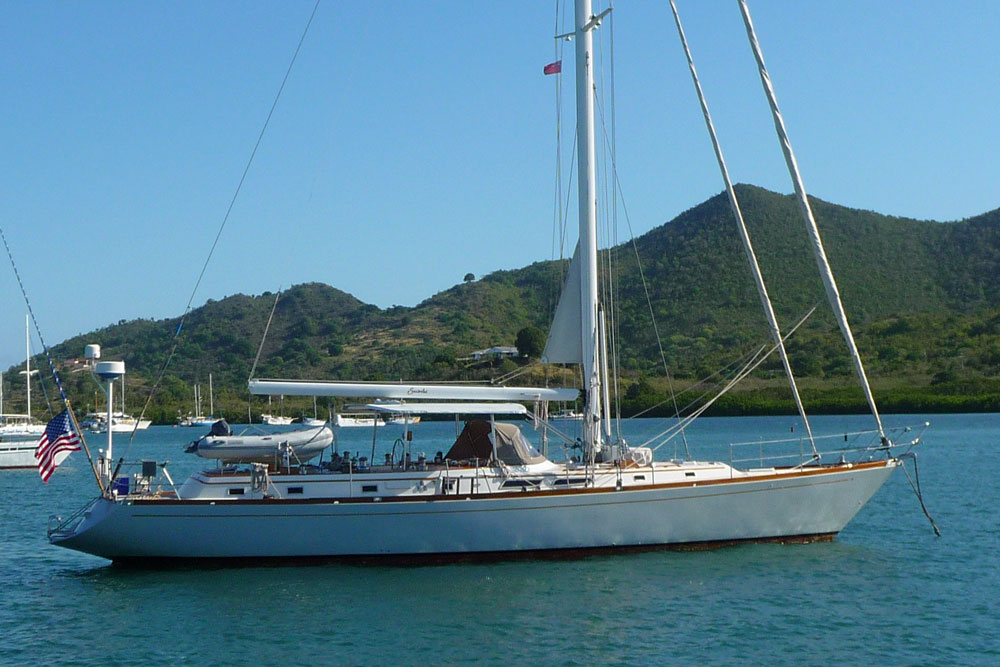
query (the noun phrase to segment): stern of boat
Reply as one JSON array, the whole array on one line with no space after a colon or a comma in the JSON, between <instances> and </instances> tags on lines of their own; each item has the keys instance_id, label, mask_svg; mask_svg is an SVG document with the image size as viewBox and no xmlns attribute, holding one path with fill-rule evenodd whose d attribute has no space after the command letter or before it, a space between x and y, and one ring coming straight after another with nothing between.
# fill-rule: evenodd
<instances>
[{"instance_id":1,"label":"stern of boat","mask_svg":"<svg viewBox=\"0 0 1000 667\"><path fill-rule=\"evenodd\" d=\"M53 515L49 517L47 532L50 543L54 545L100 556L110 558L101 547L101 542L94 539L96 532L101 532L97 529L107 518L118 503L105 497L96 497L65 519L59 516Z\"/></svg>"}]
</instances>

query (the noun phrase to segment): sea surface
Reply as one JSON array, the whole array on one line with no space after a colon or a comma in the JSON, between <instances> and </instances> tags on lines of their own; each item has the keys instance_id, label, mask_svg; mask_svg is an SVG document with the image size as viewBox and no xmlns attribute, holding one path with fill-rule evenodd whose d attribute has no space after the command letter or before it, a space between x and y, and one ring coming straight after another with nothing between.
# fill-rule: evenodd
<instances>
[{"instance_id":1,"label":"sea surface","mask_svg":"<svg viewBox=\"0 0 1000 667\"><path fill-rule=\"evenodd\" d=\"M575 559L409 567L346 565L122 570L101 559L49 546L45 528L50 514L67 516L96 494L96 484L83 452L73 454L45 485L33 470L0 471L0 664L132 665L153 664L241 665L610 664L1000 664L1000 478L994 465L1000 438L1000 415L886 415L887 425L932 423L918 447L920 481L927 507L943 533L936 538L904 474L898 470L834 542L804 545L748 545L701 552L656 552ZM693 457L729 460L728 443L790 436L795 418L703 418L687 432ZM126 436L115 436L115 457L166 459L176 482L206 463L182 451L204 429L155 427L139 434L125 453ZM445 450L454 436L454 423L432 423L416 426L414 452ZM839 434L872 427L870 417L814 417L814 431ZM371 454L371 430L342 429L338 446ZM663 421L635 420L624 423L625 435L635 444L660 431ZM674 442L657 451L658 460L674 457ZM89 436L90 447L103 447L106 436ZM549 456L559 461L563 453L554 447Z\"/></svg>"}]
</instances>

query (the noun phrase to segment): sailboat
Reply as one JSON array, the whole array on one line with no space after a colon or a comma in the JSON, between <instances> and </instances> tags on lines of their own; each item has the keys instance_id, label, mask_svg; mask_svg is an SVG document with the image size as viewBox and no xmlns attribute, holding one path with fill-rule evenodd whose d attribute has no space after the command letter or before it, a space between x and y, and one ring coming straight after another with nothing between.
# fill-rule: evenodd
<instances>
[{"instance_id":1,"label":"sailboat","mask_svg":"<svg viewBox=\"0 0 1000 667\"><path fill-rule=\"evenodd\" d=\"M210 413L208 417L204 416L202 409L202 404L201 385L195 385L195 415L185 420L181 425L190 426L210 426L215 423L214 410L214 395L212 379L212 375L209 373L210 405Z\"/></svg>"},{"instance_id":2,"label":"sailboat","mask_svg":"<svg viewBox=\"0 0 1000 667\"><path fill-rule=\"evenodd\" d=\"M0 373L0 469L11 468L33 468L38 465L34 455L39 436L44 432L45 425L37 422L31 413L31 361L29 319L26 315L25 337L26 353L25 377L26 387L26 414L3 413L3 390L2 373ZM58 465L70 452L61 452L56 455Z\"/></svg>"},{"instance_id":3,"label":"sailboat","mask_svg":"<svg viewBox=\"0 0 1000 667\"><path fill-rule=\"evenodd\" d=\"M321 426L327 423L326 420L318 417L318 409L316 397L314 395L313 400L314 413L312 417L304 416L300 419L301 423L307 426Z\"/></svg>"},{"instance_id":4,"label":"sailboat","mask_svg":"<svg viewBox=\"0 0 1000 667\"><path fill-rule=\"evenodd\" d=\"M111 412L111 433L130 433L134 431L148 429L151 424L151 420L136 418L125 411L125 390L124 377L121 377L121 409ZM88 428L96 433L106 433L108 428L107 415L100 413L89 413L86 421L80 425Z\"/></svg>"},{"instance_id":5,"label":"sailboat","mask_svg":"<svg viewBox=\"0 0 1000 667\"><path fill-rule=\"evenodd\" d=\"M268 412L261 414L262 423L268 425L290 425L294 419L289 416L287 417L282 414L274 415L271 410L271 397L268 395ZM281 402L283 406L283 395Z\"/></svg>"},{"instance_id":6,"label":"sailboat","mask_svg":"<svg viewBox=\"0 0 1000 667\"><path fill-rule=\"evenodd\" d=\"M579 454L559 463L540 453L506 417L532 417L553 435L559 431L544 419L550 403L574 402L581 396L576 388L445 385L440 384L252 379L248 388L253 395L319 396L368 400L362 409L388 418L457 415L470 419L451 447L429 459L413 449L410 431L378 462L374 451L336 452L317 464L221 466L193 474L181 486L157 486L152 465L122 482L110 476L111 465L100 465L102 494L65 520L54 518L49 531L50 543L118 561L272 558L443 560L723 545L747 542L831 540L835 537L905 460L896 447L912 448L919 439L895 444L878 419L872 440L855 451L837 449L833 454L816 451L791 463L760 461L743 468L734 461L655 460L651 447L632 446L613 434L604 307L598 298L594 105L593 34L610 9L594 15L590 0L576 0L574 29L577 101L579 240L544 353L550 361L582 364L585 391ZM773 349L782 349L779 332Z\"/></svg>"}]
</instances>

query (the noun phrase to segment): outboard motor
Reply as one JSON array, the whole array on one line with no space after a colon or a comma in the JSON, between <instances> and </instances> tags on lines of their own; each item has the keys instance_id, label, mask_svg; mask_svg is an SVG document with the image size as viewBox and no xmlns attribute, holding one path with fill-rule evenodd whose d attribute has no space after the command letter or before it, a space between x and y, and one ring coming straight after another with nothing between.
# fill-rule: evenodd
<instances>
[{"instance_id":1,"label":"outboard motor","mask_svg":"<svg viewBox=\"0 0 1000 667\"><path fill-rule=\"evenodd\" d=\"M225 419L220 419L212 425L210 435L215 436L231 436L232 432L231 428L228 424Z\"/></svg>"}]
</instances>

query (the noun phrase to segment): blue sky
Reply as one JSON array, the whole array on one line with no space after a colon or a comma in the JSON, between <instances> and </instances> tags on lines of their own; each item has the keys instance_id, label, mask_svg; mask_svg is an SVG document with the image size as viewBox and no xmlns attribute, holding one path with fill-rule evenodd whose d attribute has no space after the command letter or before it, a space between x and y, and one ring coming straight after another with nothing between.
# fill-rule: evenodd
<instances>
[{"instance_id":1,"label":"blue sky","mask_svg":"<svg viewBox=\"0 0 1000 667\"><path fill-rule=\"evenodd\" d=\"M552 258L555 163L555 80L540 71L554 57L555 2L460 2L322 3L194 304L240 292L256 294L307 281L323 281L379 306L413 305L473 273L478 275ZM313 4L306 2L18 2L0 1L0 62L3 225L48 343L124 319L174 316L182 313ZM1000 207L997 183L1000 3L989 0L945 3L916 0L801 2L768 0L750 6L809 193L840 204L919 219L956 220ZM619 175L635 232L644 233L723 189L666 2L622 2L614 10ZM782 192L791 190L734 0L677 0L734 179ZM23 304L5 257L0 272L0 367L23 360ZM572 55L566 53L565 124L573 124ZM606 62L611 32L607 21L599 37Z\"/></svg>"}]
</instances>

